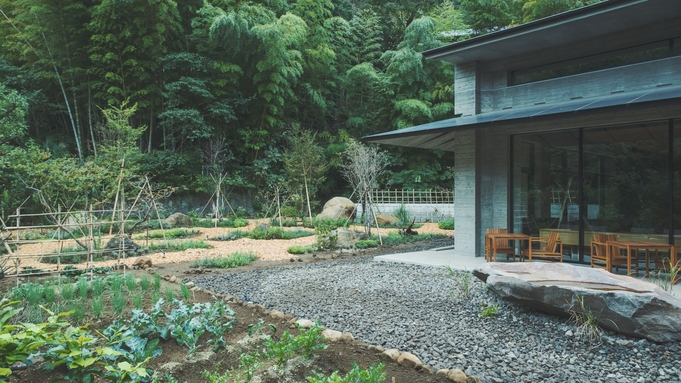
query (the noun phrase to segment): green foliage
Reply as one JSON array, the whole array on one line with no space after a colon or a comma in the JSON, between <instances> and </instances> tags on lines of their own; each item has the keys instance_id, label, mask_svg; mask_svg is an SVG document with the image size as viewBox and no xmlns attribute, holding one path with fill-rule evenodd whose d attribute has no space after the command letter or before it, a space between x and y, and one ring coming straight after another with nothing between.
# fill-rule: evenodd
<instances>
[{"instance_id":1,"label":"green foliage","mask_svg":"<svg viewBox=\"0 0 681 383\"><path fill-rule=\"evenodd\" d=\"M681 260L677 261L674 265L669 258L665 258L662 262L664 268L653 270L650 276L651 281L666 291L674 295L673 288L674 284L679 280L679 274L681 271Z\"/></svg>"},{"instance_id":2,"label":"green foliage","mask_svg":"<svg viewBox=\"0 0 681 383\"><path fill-rule=\"evenodd\" d=\"M386 374L383 370L385 363L381 362L379 365L374 364L370 365L368 369L364 369L355 363L353 362L353 368L344 376L339 375L338 371L334 371L330 376L326 376L321 373L316 373L314 376L306 378L307 382L312 383L382 383L386 378Z\"/></svg>"},{"instance_id":3,"label":"green foliage","mask_svg":"<svg viewBox=\"0 0 681 383\"><path fill-rule=\"evenodd\" d=\"M291 334L288 330L284 332L278 341L270 337L266 339L264 343L265 349L264 354L267 358L274 359L278 366L282 367L287 361L297 354L307 357L311 356L313 352L324 349L329 346L323 343L323 338L321 334L324 329L319 323L317 323L308 330L302 329L298 325L299 335L295 336Z\"/></svg>"},{"instance_id":4,"label":"green foliage","mask_svg":"<svg viewBox=\"0 0 681 383\"><path fill-rule=\"evenodd\" d=\"M225 218L217 221L217 227L233 228L246 227L249 223L247 219L241 218ZM194 226L208 228L215 227L216 225L212 219L194 218L192 219Z\"/></svg>"},{"instance_id":5,"label":"green foliage","mask_svg":"<svg viewBox=\"0 0 681 383\"><path fill-rule=\"evenodd\" d=\"M447 236L440 234L428 234L406 235L401 235L395 232L391 232L386 235L382 236L382 241L385 246L392 246L401 244L406 243L411 243L424 240L433 239L446 238ZM378 240L378 236L372 235L372 240Z\"/></svg>"},{"instance_id":6,"label":"green foliage","mask_svg":"<svg viewBox=\"0 0 681 383\"><path fill-rule=\"evenodd\" d=\"M313 245L304 246L300 245L294 245L287 248L287 252L291 254L296 254L300 255L301 254L312 253L316 251L317 247Z\"/></svg>"},{"instance_id":7,"label":"green foliage","mask_svg":"<svg viewBox=\"0 0 681 383\"><path fill-rule=\"evenodd\" d=\"M174 228L166 230L150 232L147 236L147 238L154 239L163 239L161 238L171 239L182 238L194 236L200 234L200 231L196 230L191 230L179 228Z\"/></svg>"},{"instance_id":8,"label":"green foliage","mask_svg":"<svg viewBox=\"0 0 681 383\"><path fill-rule=\"evenodd\" d=\"M483 306L483 307L479 315L482 318L486 318L495 317L498 313L498 304L491 304L489 305Z\"/></svg>"},{"instance_id":9,"label":"green foliage","mask_svg":"<svg viewBox=\"0 0 681 383\"><path fill-rule=\"evenodd\" d=\"M451 293L453 298L470 298L472 290L474 286L473 283L473 275L466 271L457 271L453 269L449 266L447 266L447 270L451 278L455 285L455 289Z\"/></svg>"},{"instance_id":10,"label":"green foliage","mask_svg":"<svg viewBox=\"0 0 681 383\"><path fill-rule=\"evenodd\" d=\"M394 216L400 220L401 226L405 226L404 227L408 226L411 222L411 213L407 210L405 205L401 204L393 213Z\"/></svg>"},{"instance_id":11,"label":"green foliage","mask_svg":"<svg viewBox=\"0 0 681 383\"><path fill-rule=\"evenodd\" d=\"M212 248L211 245L202 240L187 240L183 241L171 241L166 244L164 241L160 243L151 243L147 249L152 252L156 252L161 250L170 252L173 251L183 251L189 249L205 249Z\"/></svg>"},{"instance_id":12,"label":"green foliage","mask_svg":"<svg viewBox=\"0 0 681 383\"><path fill-rule=\"evenodd\" d=\"M379 245L379 241L377 240L359 240L355 243L355 247L359 249L374 248L378 247Z\"/></svg>"},{"instance_id":13,"label":"green foliage","mask_svg":"<svg viewBox=\"0 0 681 383\"><path fill-rule=\"evenodd\" d=\"M210 237L209 240L218 241L231 241L236 240L240 238L242 238L248 235L248 232L246 232L239 230L233 230L235 231L230 231L219 235L214 237Z\"/></svg>"},{"instance_id":14,"label":"green foliage","mask_svg":"<svg viewBox=\"0 0 681 383\"><path fill-rule=\"evenodd\" d=\"M444 230L454 230L455 228L455 221L452 217L452 219L444 219L439 221L438 224L438 228Z\"/></svg>"},{"instance_id":15,"label":"green foliage","mask_svg":"<svg viewBox=\"0 0 681 383\"><path fill-rule=\"evenodd\" d=\"M258 259L257 255L253 253L236 252L224 257L217 257L200 259L196 260L191 267L196 268L234 268L247 265Z\"/></svg>"},{"instance_id":16,"label":"green foliage","mask_svg":"<svg viewBox=\"0 0 681 383\"><path fill-rule=\"evenodd\" d=\"M485 33L509 26L514 22L520 22L520 7L522 7L522 3L511 0L461 0L460 8L463 20L467 24L474 30L479 33Z\"/></svg>"},{"instance_id":17,"label":"green foliage","mask_svg":"<svg viewBox=\"0 0 681 383\"><path fill-rule=\"evenodd\" d=\"M29 356L39 350L52 335L60 329L63 325L54 321L54 323L45 323L40 325L22 324L12 324L12 319L23 310L15 307L20 301L10 301L7 297L3 297L0 301L0 379L8 378L12 373L12 369L8 368L16 362L25 362Z\"/></svg>"},{"instance_id":18,"label":"green foliage","mask_svg":"<svg viewBox=\"0 0 681 383\"><path fill-rule=\"evenodd\" d=\"M523 22L527 22L546 17L590 4L593 4L602 0L529 0L522 3Z\"/></svg>"}]
</instances>

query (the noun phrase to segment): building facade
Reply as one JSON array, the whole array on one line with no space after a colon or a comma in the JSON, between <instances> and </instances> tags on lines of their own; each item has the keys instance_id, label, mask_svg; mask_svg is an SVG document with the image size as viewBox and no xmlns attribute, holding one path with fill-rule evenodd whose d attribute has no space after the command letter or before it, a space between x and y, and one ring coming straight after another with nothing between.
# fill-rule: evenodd
<instances>
[{"instance_id":1,"label":"building facade","mask_svg":"<svg viewBox=\"0 0 681 383\"><path fill-rule=\"evenodd\" d=\"M455 152L455 255L483 256L485 229L499 227L534 236L546 235L549 230L559 230L564 246L564 261L588 262L591 237L596 233L616 233L622 238L681 244L681 0L610 0L425 52L425 58L447 60L455 65L455 118L365 137L370 142Z\"/></svg>"}]
</instances>

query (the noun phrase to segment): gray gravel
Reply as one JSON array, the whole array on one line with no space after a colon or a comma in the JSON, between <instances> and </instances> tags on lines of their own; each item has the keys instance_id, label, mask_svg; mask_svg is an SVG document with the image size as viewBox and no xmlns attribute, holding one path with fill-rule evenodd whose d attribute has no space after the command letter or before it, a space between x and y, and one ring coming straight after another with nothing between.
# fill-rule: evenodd
<instances>
[{"instance_id":1,"label":"gray gravel","mask_svg":"<svg viewBox=\"0 0 681 383\"><path fill-rule=\"evenodd\" d=\"M318 320L325 326L334 330L351 332L355 338L371 344L413 353L427 365L436 368L458 368L487 382L681 382L681 343L659 344L606 332L599 343L588 343L579 336L579 327L567 319L535 312L518 305L498 299L473 277L470 297L453 297L452 292L460 290L445 268L440 268L372 261L371 256L348 259L190 278L199 286L218 293L232 295L301 318ZM480 318L481 307L498 303L498 316L489 318Z\"/></svg>"}]
</instances>

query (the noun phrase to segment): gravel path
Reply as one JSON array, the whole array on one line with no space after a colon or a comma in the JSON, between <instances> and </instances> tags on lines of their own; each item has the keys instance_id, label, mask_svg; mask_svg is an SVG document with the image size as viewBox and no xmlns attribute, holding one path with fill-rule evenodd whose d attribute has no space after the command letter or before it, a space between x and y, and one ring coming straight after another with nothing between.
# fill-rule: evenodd
<instances>
[{"instance_id":1,"label":"gravel path","mask_svg":"<svg viewBox=\"0 0 681 383\"><path fill-rule=\"evenodd\" d=\"M498 299L485 289L482 283L472 276L471 297L452 297L452 291L457 291L457 285L446 269L375 261L368 257L353 258L291 267L276 267L192 278L197 285L219 293L233 295L297 317L315 320L332 329L351 332L357 339L371 344L413 353L429 366L439 368L458 368L487 382L681 382L681 343L661 344L604 332L600 343L587 343L580 336L578 327L567 319L531 311L515 304ZM498 316L489 318L480 318L481 307L498 303Z\"/></svg>"}]
</instances>

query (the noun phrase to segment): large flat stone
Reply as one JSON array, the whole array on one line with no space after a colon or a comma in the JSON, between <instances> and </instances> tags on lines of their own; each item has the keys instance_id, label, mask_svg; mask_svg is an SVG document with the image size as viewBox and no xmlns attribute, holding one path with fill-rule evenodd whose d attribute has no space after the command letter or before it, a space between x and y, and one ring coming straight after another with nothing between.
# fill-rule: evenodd
<instances>
[{"instance_id":1,"label":"large flat stone","mask_svg":"<svg viewBox=\"0 0 681 383\"><path fill-rule=\"evenodd\" d=\"M481 264L474 272L477 277L486 282L489 290L502 297L549 313L567 315L573 310L580 311L579 297L583 297L584 307L596 315L601 327L632 336L644 338L657 342L681 341L681 300L673 296L654 284L629 277L613 274L601 269L595 269L560 263L525 262L521 263L492 263Z\"/></svg>"}]
</instances>

